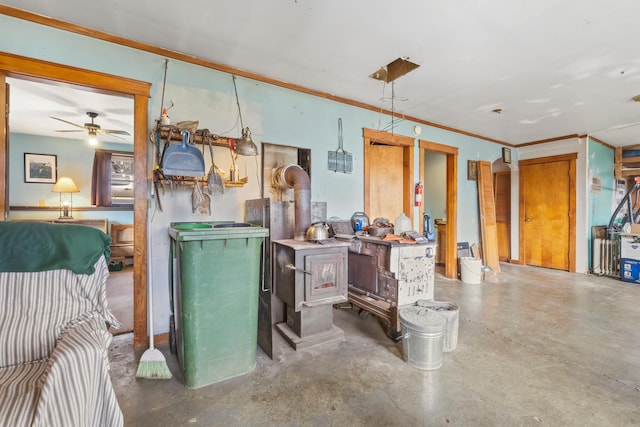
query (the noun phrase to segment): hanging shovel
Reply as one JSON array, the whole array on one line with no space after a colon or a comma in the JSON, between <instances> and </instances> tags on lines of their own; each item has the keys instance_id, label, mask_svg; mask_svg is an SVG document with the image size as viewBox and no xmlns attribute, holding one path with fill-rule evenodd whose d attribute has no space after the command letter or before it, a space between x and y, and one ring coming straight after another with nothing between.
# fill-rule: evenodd
<instances>
[{"instance_id":1,"label":"hanging shovel","mask_svg":"<svg viewBox=\"0 0 640 427\"><path fill-rule=\"evenodd\" d=\"M206 134L211 160L211 166L207 176L208 190L209 194L214 195L220 195L224 194L224 189L225 189L222 177L219 172L219 170L215 164L214 160L210 134L206 128L203 132L203 138Z\"/></svg>"}]
</instances>

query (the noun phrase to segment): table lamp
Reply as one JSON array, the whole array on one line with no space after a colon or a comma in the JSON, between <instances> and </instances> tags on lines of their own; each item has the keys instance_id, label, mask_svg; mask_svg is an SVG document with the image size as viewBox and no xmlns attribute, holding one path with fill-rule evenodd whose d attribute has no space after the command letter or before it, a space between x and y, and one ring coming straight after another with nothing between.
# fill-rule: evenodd
<instances>
[{"instance_id":1,"label":"table lamp","mask_svg":"<svg viewBox=\"0 0 640 427\"><path fill-rule=\"evenodd\" d=\"M78 187L70 177L60 177L57 181L52 190L54 192L60 192L60 202L59 219L73 219L72 212L72 193L79 192ZM69 200L63 199L63 193L69 193Z\"/></svg>"}]
</instances>

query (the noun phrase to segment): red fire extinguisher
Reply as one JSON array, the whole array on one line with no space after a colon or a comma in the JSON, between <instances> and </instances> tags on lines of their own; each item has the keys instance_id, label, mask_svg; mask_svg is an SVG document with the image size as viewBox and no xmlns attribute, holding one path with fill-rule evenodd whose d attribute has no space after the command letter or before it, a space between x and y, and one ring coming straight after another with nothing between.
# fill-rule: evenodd
<instances>
[{"instance_id":1,"label":"red fire extinguisher","mask_svg":"<svg viewBox=\"0 0 640 427\"><path fill-rule=\"evenodd\" d=\"M423 189L424 189L422 182L418 182L415 187L415 206L418 207L422 206L423 193Z\"/></svg>"}]
</instances>

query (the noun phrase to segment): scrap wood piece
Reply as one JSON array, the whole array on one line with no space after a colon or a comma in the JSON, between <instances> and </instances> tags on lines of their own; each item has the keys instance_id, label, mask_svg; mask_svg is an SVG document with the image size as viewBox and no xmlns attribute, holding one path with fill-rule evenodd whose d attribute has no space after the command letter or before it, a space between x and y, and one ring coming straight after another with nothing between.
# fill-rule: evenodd
<instances>
[{"instance_id":1,"label":"scrap wood piece","mask_svg":"<svg viewBox=\"0 0 640 427\"><path fill-rule=\"evenodd\" d=\"M394 234L392 233L387 233L383 238L382 240L385 241L397 241L402 239L402 237Z\"/></svg>"},{"instance_id":2,"label":"scrap wood piece","mask_svg":"<svg viewBox=\"0 0 640 427\"><path fill-rule=\"evenodd\" d=\"M481 254L479 249L476 243L473 243L470 248L471 254L473 258L481 258Z\"/></svg>"},{"instance_id":3,"label":"scrap wood piece","mask_svg":"<svg viewBox=\"0 0 640 427\"><path fill-rule=\"evenodd\" d=\"M414 240L413 239L401 238L399 241L399 243L404 244L416 244L418 243Z\"/></svg>"},{"instance_id":4,"label":"scrap wood piece","mask_svg":"<svg viewBox=\"0 0 640 427\"><path fill-rule=\"evenodd\" d=\"M478 190L481 230L483 264L492 268L495 273L500 273L497 231L497 225L495 203L495 199L493 191L493 176L490 162L486 161L478 161Z\"/></svg>"}]
</instances>

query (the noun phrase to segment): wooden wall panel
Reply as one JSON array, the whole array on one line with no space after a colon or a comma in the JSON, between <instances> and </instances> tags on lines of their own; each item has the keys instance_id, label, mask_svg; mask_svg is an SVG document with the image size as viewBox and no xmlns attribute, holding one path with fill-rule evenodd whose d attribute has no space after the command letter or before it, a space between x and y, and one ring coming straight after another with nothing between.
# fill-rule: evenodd
<instances>
[{"instance_id":1,"label":"wooden wall panel","mask_svg":"<svg viewBox=\"0 0 640 427\"><path fill-rule=\"evenodd\" d=\"M481 230L482 250L483 264L492 268L494 273L500 272L496 218L495 201L493 190L493 176L490 162L484 161L478 161L478 188Z\"/></svg>"}]
</instances>

